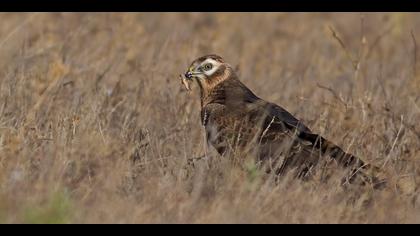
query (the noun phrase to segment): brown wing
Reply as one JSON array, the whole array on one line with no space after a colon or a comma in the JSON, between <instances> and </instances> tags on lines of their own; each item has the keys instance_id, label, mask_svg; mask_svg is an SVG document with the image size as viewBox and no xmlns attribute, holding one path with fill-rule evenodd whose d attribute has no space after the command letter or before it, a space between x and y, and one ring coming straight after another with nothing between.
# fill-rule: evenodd
<instances>
[{"instance_id":1,"label":"brown wing","mask_svg":"<svg viewBox=\"0 0 420 236\"><path fill-rule=\"evenodd\" d=\"M271 118L274 117L283 122L290 129L297 129L298 131L305 132L311 132L311 130L307 127L299 120L296 118L286 110L279 106L275 104L267 102L266 108L267 112Z\"/></svg>"},{"instance_id":2,"label":"brown wing","mask_svg":"<svg viewBox=\"0 0 420 236\"><path fill-rule=\"evenodd\" d=\"M358 177L369 178L361 170L370 167L361 160L353 155L345 152L338 146L319 135L312 133L310 129L286 110L275 104L267 102L257 97L244 85L237 80L229 80L218 86L213 90L202 110L202 122L206 129L207 140L222 155L228 150L234 150L257 146L259 160L269 160L274 163L276 173L282 173L291 168L297 168L299 176L306 175L311 168L319 163L320 158L326 161L333 160L340 165L351 170L349 182Z\"/></svg>"},{"instance_id":3,"label":"brown wing","mask_svg":"<svg viewBox=\"0 0 420 236\"><path fill-rule=\"evenodd\" d=\"M285 159L277 172L281 173L290 168L297 168L299 176L304 176L312 166L319 164L321 157L325 164L332 160L339 165L346 168L350 171L345 181L352 182L368 183L372 184L375 188L385 186L384 178L377 177L381 171L377 167L367 164L359 158L343 150L339 146L319 135L313 133L289 113L280 107L274 104L269 104L266 112L268 115L263 123L263 131L261 135L262 144L271 149L279 148L288 151ZM288 144L285 147L284 143ZM373 174L366 174L370 172Z\"/></svg>"},{"instance_id":4,"label":"brown wing","mask_svg":"<svg viewBox=\"0 0 420 236\"><path fill-rule=\"evenodd\" d=\"M221 96L225 101L220 103L216 102L207 104L202 110L202 122L206 129L208 139L213 146L221 153L225 151L228 145L238 145L234 138L240 135L239 143L243 146L250 144L253 140L261 144L270 145L271 152L274 146L285 148L286 143L288 143L290 151L295 157L298 153L303 158L310 155L329 155L345 166L353 165L357 162L359 167L365 164L354 156L346 153L339 147L320 136L312 133L310 129L286 110L276 104L270 103L258 98L248 90L241 89L240 85L230 88L229 97L219 95L226 93L221 88L213 101L219 101ZM234 93L235 90L244 92L243 94L239 93Z\"/></svg>"},{"instance_id":5,"label":"brown wing","mask_svg":"<svg viewBox=\"0 0 420 236\"><path fill-rule=\"evenodd\" d=\"M264 114L262 125L261 139L265 142L277 142L286 135L297 143L301 143L305 147L310 148L311 152L315 150L323 155L329 155L345 166L353 165L357 163L359 167L364 165L363 162L354 156L345 152L338 146L319 135L315 134L299 120L292 115L286 110L275 104L266 102L261 99L253 103L255 107L253 112L260 114Z\"/></svg>"}]
</instances>

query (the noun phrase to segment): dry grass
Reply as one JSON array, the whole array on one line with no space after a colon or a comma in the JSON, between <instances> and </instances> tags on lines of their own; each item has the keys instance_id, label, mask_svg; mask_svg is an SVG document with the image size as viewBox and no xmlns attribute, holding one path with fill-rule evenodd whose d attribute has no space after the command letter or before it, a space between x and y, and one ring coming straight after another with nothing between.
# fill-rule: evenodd
<instances>
[{"instance_id":1,"label":"dry grass","mask_svg":"<svg viewBox=\"0 0 420 236\"><path fill-rule=\"evenodd\" d=\"M419 195L420 173L417 167L420 156L420 64L415 54L420 37L420 18L418 14L273 14L179 14L175 13L121 14L21 14L0 14L0 223L307 223L420 223ZM389 187L379 192L366 189L345 190L336 182L326 183L284 180L277 184L264 178L249 162L244 168L219 157L210 149L206 159L192 161L188 159L203 155L206 150L199 118L199 100L196 86L192 94L186 93L177 77L197 57L209 53L218 53L238 68L241 79L261 97L281 105L306 122L312 129L342 145L347 150L385 169L390 179Z\"/></svg>"}]
</instances>

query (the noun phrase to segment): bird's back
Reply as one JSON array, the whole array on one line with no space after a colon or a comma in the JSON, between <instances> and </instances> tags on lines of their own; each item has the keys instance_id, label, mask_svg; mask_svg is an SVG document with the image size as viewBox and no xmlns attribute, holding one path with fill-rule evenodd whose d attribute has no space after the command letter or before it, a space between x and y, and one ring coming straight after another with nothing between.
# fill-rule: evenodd
<instances>
[{"instance_id":1,"label":"bird's back","mask_svg":"<svg viewBox=\"0 0 420 236\"><path fill-rule=\"evenodd\" d=\"M283 108L273 103L267 102L253 94L246 86L236 79L231 79L218 84L203 102L202 113L202 121L205 128L208 142L222 155L235 153L237 155L254 155L261 164L265 166L266 170L282 174L291 169L295 169L298 176L306 176L314 166L321 164L320 159L324 164L335 163L341 166L349 167L350 172L358 169L368 167L358 158L345 152L335 144L314 133L299 120Z\"/></svg>"}]
</instances>

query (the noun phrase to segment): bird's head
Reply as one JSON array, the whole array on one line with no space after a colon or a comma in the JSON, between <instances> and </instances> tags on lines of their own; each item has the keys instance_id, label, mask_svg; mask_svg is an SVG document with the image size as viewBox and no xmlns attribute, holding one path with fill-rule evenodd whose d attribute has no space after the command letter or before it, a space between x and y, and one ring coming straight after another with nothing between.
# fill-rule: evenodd
<instances>
[{"instance_id":1,"label":"bird's head","mask_svg":"<svg viewBox=\"0 0 420 236\"><path fill-rule=\"evenodd\" d=\"M194 60L191 64L188 70L183 77L183 82L187 89L190 90L189 85L195 78L201 88L201 89L208 90L212 88L221 82L229 78L233 73L232 67L224 61L221 56L216 55L212 54L200 57Z\"/></svg>"}]
</instances>

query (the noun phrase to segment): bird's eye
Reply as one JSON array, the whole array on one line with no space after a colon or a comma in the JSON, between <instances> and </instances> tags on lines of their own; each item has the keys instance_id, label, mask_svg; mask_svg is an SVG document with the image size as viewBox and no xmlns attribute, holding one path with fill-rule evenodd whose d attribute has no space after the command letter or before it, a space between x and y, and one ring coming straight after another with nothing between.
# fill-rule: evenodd
<instances>
[{"instance_id":1,"label":"bird's eye","mask_svg":"<svg viewBox=\"0 0 420 236\"><path fill-rule=\"evenodd\" d=\"M205 68L203 69L207 71L212 69L213 65L210 63L206 64L205 64L203 68Z\"/></svg>"}]
</instances>

